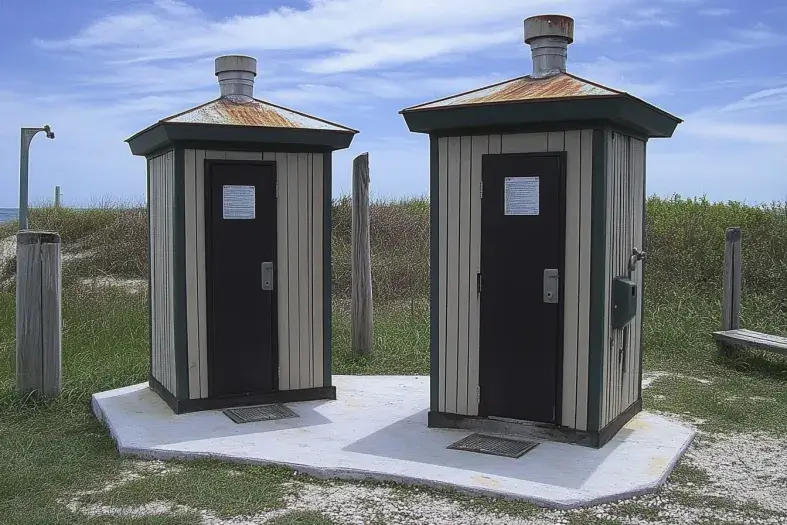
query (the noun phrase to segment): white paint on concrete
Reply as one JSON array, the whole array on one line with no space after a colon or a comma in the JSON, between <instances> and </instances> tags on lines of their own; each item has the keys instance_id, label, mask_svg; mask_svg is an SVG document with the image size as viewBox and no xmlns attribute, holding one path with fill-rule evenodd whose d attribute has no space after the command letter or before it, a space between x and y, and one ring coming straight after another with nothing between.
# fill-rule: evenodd
<instances>
[{"instance_id":1,"label":"white paint on concrete","mask_svg":"<svg viewBox=\"0 0 787 525\"><path fill-rule=\"evenodd\" d=\"M601 503L650 492L661 486L693 438L694 431L657 415L641 413L631 421L601 450L559 443L544 442L518 460L446 449L448 445L469 434L465 431L426 428L430 378L399 376L334 376L338 400L287 404L301 417L276 421L236 424L219 411L174 415L169 408L145 383L93 395L94 413L107 424L121 454L160 459L209 457L249 463L284 465L317 477L347 479L376 479L457 489L462 491L523 500L550 507L569 508Z\"/></svg>"}]
</instances>

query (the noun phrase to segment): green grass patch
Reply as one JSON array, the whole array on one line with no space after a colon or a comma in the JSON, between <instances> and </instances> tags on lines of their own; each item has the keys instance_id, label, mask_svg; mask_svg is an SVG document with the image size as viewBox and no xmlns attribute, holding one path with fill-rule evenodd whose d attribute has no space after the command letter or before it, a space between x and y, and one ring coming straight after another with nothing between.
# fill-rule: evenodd
<instances>
[{"instance_id":1,"label":"green grass patch","mask_svg":"<svg viewBox=\"0 0 787 525\"><path fill-rule=\"evenodd\" d=\"M286 490L284 482L292 479L291 471L283 469L257 466L235 465L211 460L167 463L173 469L165 473L145 476L108 491L81 498L83 502L116 506L141 505L161 500L187 506L210 510L222 517L253 514L280 507Z\"/></svg>"},{"instance_id":2,"label":"green grass patch","mask_svg":"<svg viewBox=\"0 0 787 525\"><path fill-rule=\"evenodd\" d=\"M334 316L332 337L333 345L333 374L368 375L429 375L429 311L427 301L420 300L411 302L391 302L377 306L374 313L373 352L366 356L354 356L351 351L351 319L349 307L346 302L337 302L334 306Z\"/></svg>"},{"instance_id":3,"label":"green grass patch","mask_svg":"<svg viewBox=\"0 0 787 525\"><path fill-rule=\"evenodd\" d=\"M704 470L689 464L684 461L680 461L673 470L669 478L671 482L682 485L687 483L691 483L695 485L700 486L707 484L710 480L708 473Z\"/></svg>"},{"instance_id":4,"label":"green grass patch","mask_svg":"<svg viewBox=\"0 0 787 525\"><path fill-rule=\"evenodd\" d=\"M644 338L644 371L663 371L669 374L658 378L642 393L645 409L680 414L704 421L699 427L709 431L748 432L758 430L781 433L787 430L787 359L777 354L751 350L719 351L711 335L720 325L721 297L702 295L695 290L670 287L649 293L652 287L648 285L645 296ZM765 296L745 296L742 306L742 326L770 333L781 333L787 326L787 314Z\"/></svg>"},{"instance_id":5,"label":"green grass patch","mask_svg":"<svg viewBox=\"0 0 787 525\"><path fill-rule=\"evenodd\" d=\"M614 513L619 516L631 519L648 520L654 521L658 519L659 513L658 507L650 506L634 501L632 502L628 502L615 506Z\"/></svg>"},{"instance_id":6,"label":"green grass patch","mask_svg":"<svg viewBox=\"0 0 787 525\"><path fill-rule=\"evenodd\" d=\"M331 520L322 514L317 512L299 511L289 513L274 519L267 522L270 525L335 525L335 522Z\"/></svg>"}]
</instances>

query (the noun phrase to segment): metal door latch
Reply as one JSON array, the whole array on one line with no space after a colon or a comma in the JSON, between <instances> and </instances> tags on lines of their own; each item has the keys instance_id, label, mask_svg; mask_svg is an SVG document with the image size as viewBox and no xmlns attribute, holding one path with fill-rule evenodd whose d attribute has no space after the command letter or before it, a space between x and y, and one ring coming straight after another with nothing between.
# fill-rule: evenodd
<instances>
[{"instance_id":1,"label":"metal door latch","mask_svg":"<svg viewBox=\"0 0 787 525\"><path fill-rule=\"evenodd\" d=\"M273 262L263 262L261 265L261 284L262 290L271 291L273 290Z\"/></svg>"},{"instance_id":2,"label":"metal door latch","mask_svg":"<svg viewBox=\"0 0 787 525\"><path fill-rule=\"evenodd\" d=\"M636 268L636 263L639 261L644 260L646 256L646 252L642 251L635 247L634 247L631 255L629 261L628 268L629 272L634 272Z\"/></svg>"},{"instance_id":3,"label":"metal door latch","mask_svg":"<svg viewBox=\"0 0 787 525\"><path fill-rule=\"evenodd\" d=\"M559 291L559 269L545 269L543 276L543 303L558 303Z\"/></svg>"}]
</instances>

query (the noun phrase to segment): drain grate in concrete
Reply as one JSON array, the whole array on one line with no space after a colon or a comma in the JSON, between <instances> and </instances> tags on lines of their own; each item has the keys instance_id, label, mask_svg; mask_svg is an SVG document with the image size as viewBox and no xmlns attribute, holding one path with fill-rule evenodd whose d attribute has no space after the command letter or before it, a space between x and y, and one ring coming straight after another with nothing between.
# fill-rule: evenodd
<instances>
[{"instance_id":1,"label":"drain grate in concrete","mask_svg":"<svg viewBox=\"0 0 787 525\"><path fill-rule=\"evenodd\" d=\"M243 407L224 410L224 414L237 423L242 423L277 420L281 419L299 417L298 415L286 406L279 404L266 405Z\"/></svg>"},{"instance_id":2,"label":"drain grate in concrete","mask_svg":"<svg viewBox=\"0 0 787 525\"><path fill-rule=\"evenodd\" d=\"M460 450L514 458L518 458L535 447L538 443L537 442L523 441L493 436L488 436L477 434L472 434L446 447L449 449Z\"/></svg>"}]
</instances>

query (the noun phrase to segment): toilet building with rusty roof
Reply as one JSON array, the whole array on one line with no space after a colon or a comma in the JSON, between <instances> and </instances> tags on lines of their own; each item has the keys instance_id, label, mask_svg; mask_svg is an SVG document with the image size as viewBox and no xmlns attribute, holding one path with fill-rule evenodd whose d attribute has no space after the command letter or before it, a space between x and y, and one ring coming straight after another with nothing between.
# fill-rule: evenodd
<instances>
[{"instance_id":1,"label":"toilet building with rusty roof","mask_svg":"<svg viewBox=\"0 0 787 525\"><path fill-rule=\"evenodd\" d=\"M214 62L221 96L206 103L163 119L128 139L132 154L146 156L148 186L151 344L149 384L176 413L270 402L336 398L331 381L331 193L332 151L349 147L356 130L255 98L256 59L243 56L222 56Z\"/></svg>"},{"instance_id":2,"label":"toilet building with rusty roof","mask_svg":"<svg viewBox=\"0 0 787 525\"><path fill-rule=\"evenodd\" d=\"M632 95L566 72L567 49L574 36L574 20L556 14L525 19L525 42L531 46L532 74L411 107L401 111L409 130L430 135L431 262L431 318L430 341L431 391L429 425L532 435L534 431L546 437L601 447L641 409L642 303L646 146L650 138L670 137L682 120Z\"/></svg>"}]
</instances>

